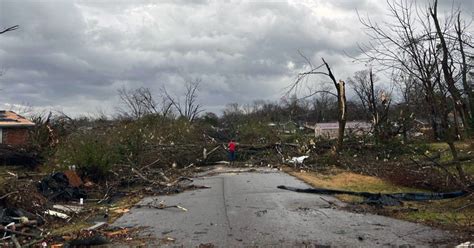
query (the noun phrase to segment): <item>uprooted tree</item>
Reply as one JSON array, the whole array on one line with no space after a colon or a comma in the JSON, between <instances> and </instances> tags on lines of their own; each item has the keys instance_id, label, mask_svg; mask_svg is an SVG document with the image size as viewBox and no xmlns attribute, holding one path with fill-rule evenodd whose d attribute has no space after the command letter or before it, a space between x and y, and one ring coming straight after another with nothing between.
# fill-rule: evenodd
<instances>
[{"instance_id":1,"label":"uprooted tree","mask_svg":"<svg viewBox=\"0 0 474 248\"><path fill-rule=\"evenodd\" d=\"M346 117L347 110L347 106L345 90L345 82L342 80L337 81L328 63L322 58L323 63L316 67L313 66L309 59L308 59L301 54L301 55L306 61L309 67L310 67L308 71L303 72L299 73L295 82L291 86L289 92L295 90L303 84L310 76L315 75L323 75L329 77L333 84L335 88L335 93L330 91L322 90L315 90L309 95L304 98L306 98L322 93L333 95L337 98L338 114L338 135L336 148L336 152L340 152L342 150L347 116ZM326 68L326 73L320 69L324 67Z\"/></svg>"}]
</instances>

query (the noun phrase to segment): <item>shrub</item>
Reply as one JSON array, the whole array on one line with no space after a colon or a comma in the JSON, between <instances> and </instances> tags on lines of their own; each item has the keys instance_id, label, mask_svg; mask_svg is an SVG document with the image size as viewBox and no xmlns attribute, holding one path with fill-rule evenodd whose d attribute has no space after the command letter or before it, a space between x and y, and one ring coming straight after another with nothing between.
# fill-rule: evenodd
<instances>
[{"instance_id":1,"label":"shrub","mask_svg":"<svg viewBox=\"0 0 474 248\"><path fill-rule=\"evenodd\" d=\"M113 165L118 163L123 159L123 155L116 144L108 142L107 136L103 134L96 134L92 133L77 133L69 136L61 146L59 147L56 155L58 159L63 165L70 166L75 165L83 176L87 177L95 181L106 178Z\"/></svg>"}]
</instances>

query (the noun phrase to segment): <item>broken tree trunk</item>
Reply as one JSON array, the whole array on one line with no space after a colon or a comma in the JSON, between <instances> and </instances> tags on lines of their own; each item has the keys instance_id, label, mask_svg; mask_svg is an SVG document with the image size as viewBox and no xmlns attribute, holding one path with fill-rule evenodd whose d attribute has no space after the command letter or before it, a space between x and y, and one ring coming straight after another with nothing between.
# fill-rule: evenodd
<instances>
[{"instance_id":1,"label":"broken tree trunk","mask_svg":"<svg viewBox=\"0 0 474 248\"><path fill-rule=\"evenodd\" d=\"M346 103L345 86L345 82L341 80L337 82L332 72L330 67L322 57L323 62L325 65L327 69L328 73L328 75L331 79L336 89L338 102L338 122L339 126L338 131L338 137L336 149L336 152L340 152L342 150L344 134L346 122Z\"/></svg>"}]
</instances>

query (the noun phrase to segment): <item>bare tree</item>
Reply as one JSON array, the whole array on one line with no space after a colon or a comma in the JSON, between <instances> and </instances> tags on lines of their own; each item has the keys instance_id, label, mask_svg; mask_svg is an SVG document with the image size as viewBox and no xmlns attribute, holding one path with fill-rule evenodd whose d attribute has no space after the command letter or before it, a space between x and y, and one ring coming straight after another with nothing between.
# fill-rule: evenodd
<instances>
[{"instance_id":1,"label":"bare tree","mask_svg":"<svg viewBox=\"0 0 474 248\"><path fill-rule=\"evenodd\" d=\"M0 30L0 34L7 33L5 32L13 31L19 28L19 25L16 25L9 27L1 31Z\"/></svg>"},{"instance_id":2,"label":"bare tree","mask_svg":"<svg viewBox=\"0 0 474 248\"><path fill-rule=\"evenodd\" d=\"M381 127L388 122L388 115L391 102L391 97L385 92L381 89L376 89L375 84L376 79L373 73L372 68L368 70L364 70L356 72L354 76L348 81L354 90L367 114L369 114L373 127L374 136L378 139L382 138L386 134L382 135L381 131Z\"/></svg>"},{"instance_id":3,"label":"bare tree","mask_svg":"<svg viewBox=\"0 0 474 248\"><path fill-rule=\"evenodd\" d=\"M336 152L342 151L344 134L346 122L347 105L345 91L345 82L341 80L337 81L333 74L331 69L328 63L322 58L323 63L317 67L313 67L312 63L304 55L300 53L301 56L305 59L307 63L310 68L308 71L299 73L296 80L290 87L288 93L296 89L307 80L309 76L316 75L323 75L329 77L333 84L335 88L336 93L328 91L314 91L308 96L313 96L320 93L327 93L337 97L338 113L338 122L339 126L338 131L338 137L337 141ZM326 68L326 72L320 70L325 67Z\"/></svg>"},{"instance_id":4,"label":"bare tree","mask_svg":"<svg viewBox=\"0 0 474 248\"><path fill-rule=\"evenodd\" d=\"M437 14L437 0L430 8L421 8L409 0L402 0L398 1L388 1L390 13L392 20L388 22L375 23L368 19L359 18L367 30L367 35L372 39L369 43L360 47L364 55L362 61L368 63L377 63L380 67L391 71L396 70L411 77L422 84L425 100L430 108L430 114L434 135L441 134L443 139L449 145L454 161L458 159L457 151L454 145L458 128L456 117L458 113L464 125L465 130L469 128L467 124L468 111L459 89L456 76L459 72L455 65L455 58L459 49L456 45L459 41L459 35L452 34L455 12L448 14L443 27L440 25ZM458 166L459 177L464 178L462 168ZM456 115L453 119L449 116L452 114ZM470 46L463 40L461 43Z\"/></svg>"},{"instance_id":5,"label":"bare tree","mask_svg":"<svg viewBox=\"0 0 474 248\"><path fill-rule=\"evenodd\" d=\"M157 103L154 98L149 88L142 87L132 90L128 90L124 88L119 89L118 92L120 98L122 102L125 106L125 109L120 110L124 116L129 116L135 119L138 119L150 114L159 114L166 117L170 114L172 105L166 98L162 98L161 104Z\"/></svg>"},{"instance_id":6,"label":"bare tree","mask_svg":"<svg viewBox=\"0 0 474 248\"><path fill-rule=\"evenodd\" d=\"M436 28L437 38L439 39L442 52L442 57L441 64L445 83L447 84L447 88L450 94L453 99L455 108L458 112L463 123L464 128L467 130L469 129L468 118L468 111L467 106L462 98L460 90L457 88L453 73L454 73L452 56L445 37L446 33L441 27L438 19L437 12L437 0L435 0L433 5L429 9L430 14L432 18Z\"/></svg>"},{"instance_id":7,"label":"bare tree","mask_svg":"<svg viewBox=\"0 0 474 248\"><path fill-rule=\"evenodd\" d=\"M198 79L186 82L185 87L184 99L179 97L175 97L171 96L165 88L163 88L164 97L168 100L170 104L174 107L181 117L185 117L188 121L193 122L199 115L199 114L203 112L202 106L198 102L198 96L199 86L202 80Z\"/></svg>"},{"instance_id":8,"label":"bare tree","mask_svg":"<svg viewBox=\"0 0 474 248\"><path fill-rule=\"evenodd\" d=\"M10 31L13 31L19 28L19 26L17 25L13 26L12 26L1 31L0 30L0 34L3 34ZM2 71L0 71L0 77L3 76L4 72Z\"/></svg>"},{"instance_id":9,"label":"bare tree","mask_svg":"<svg viewBox=\"0 0 474 248\"><path fill-rule=\"evenodd\" d=\"M439 138L440 130L439 121L441 113L437 91L437 85L434 81L437 77L437 67L436 58L439 52L431 23L429 20L429 14L425 11L421 10L414 6L412 1L402 1L388 1L390 21L386 22L378 23L373 22L370 18L360 18L360 21L366 29L366 34L372 39L369 43L359 46L364 56L358 59L362 62L379 66L381 70L397 70L416 79L423 87L424 98L430 110L430 120L435 138Z\"/></svg>"},{"instance_id":10,"label":"bare tree","mask_svg":"<svg viewBox=\"0 0 474 248\"><path fill-rule=\"evenodd\" d=\"M470 110L469 117L471 128L471 133L474 128L474 93L472 88L468 80L468 73L472 65L467 64L467 56L466 52L464 48L470 42L466 42L465 39L470 39L471 36L465 35L467 27L468 26L462 23L461 16L461 11L458 11L457 15L457 19L455 24L455 28L461 60L460 64L461 70L460 68L461 74L461 79L464 91L464 93L467 97L467 102Z\"/></svg>"},{"instance_id":11,"label":"bare tree","mask_svg":"<svg viewBox=\"0 0 474 248\"><path fill-rule=\"evenodd\" d=\"M400 132L403 136L404 142L408 142L408 131L415 127L415 122L420 123L423 122L415 120L416 116L421 117L427 116L426 111L426 103L423 99L419 97L419 93L423 91L422 87L412 76L399 73L394 76L393 81L399 90L402 99L400 103L398 103L397 110L399 111L397 121L399 124Z\"/></svg>"},{"instance_id":12,"label":"bare tree","mask_svg":"<svg viewBox=\"0 0 474 248\"><path fill-rule=\"evenodd\" d=\"M322 92L312 99L312 106L311 106L313 114L313 117L316 122L322 122L327 121L333 119L337 119L337 114L335 117L334 112L334 108L333 106L337 105L335 98L333 95L323 92Z\"/></svg>"}]
</instances>

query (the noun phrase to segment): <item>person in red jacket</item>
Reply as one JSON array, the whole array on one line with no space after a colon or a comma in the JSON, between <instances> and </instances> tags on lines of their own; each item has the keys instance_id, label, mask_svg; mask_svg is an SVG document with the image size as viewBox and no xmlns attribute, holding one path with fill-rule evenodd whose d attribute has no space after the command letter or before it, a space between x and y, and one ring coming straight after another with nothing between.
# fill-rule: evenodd
<instances>
[{"instance_id":1,"label":"person in red jacket","mask_svg":"<svg viewBox=\"0 0 474 248\"><path fill-rule=\"evenodd\" d=\"M235 150L236 152L236 144L234 140L233 139L228 143L228 147L229 155L230 165L233 165L236 157Z\"/></svg>"}]
</instances>

